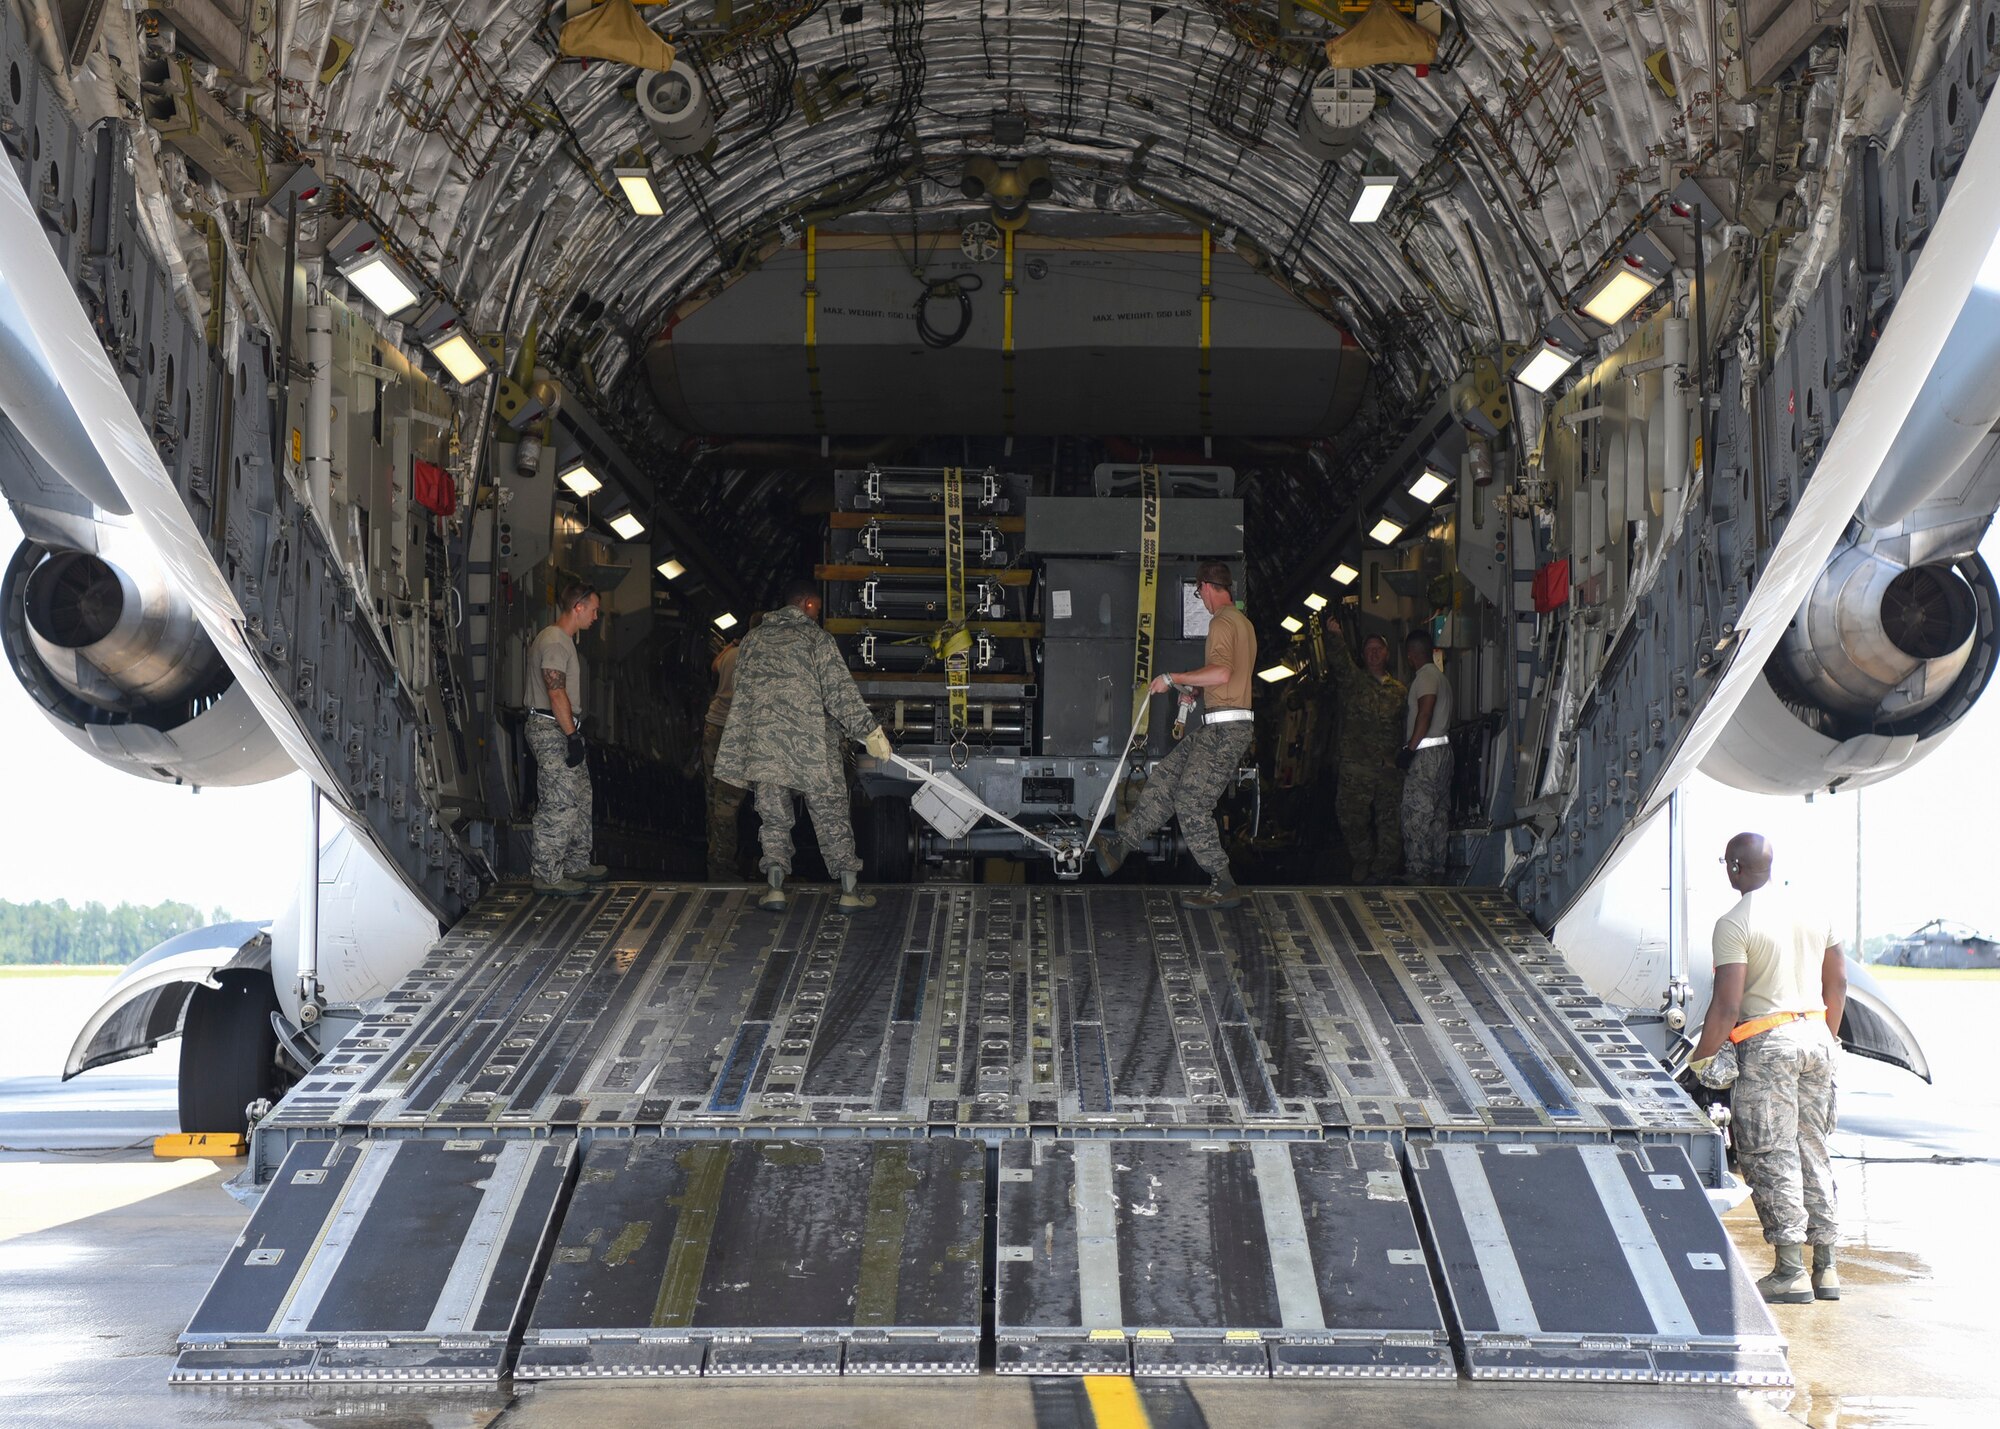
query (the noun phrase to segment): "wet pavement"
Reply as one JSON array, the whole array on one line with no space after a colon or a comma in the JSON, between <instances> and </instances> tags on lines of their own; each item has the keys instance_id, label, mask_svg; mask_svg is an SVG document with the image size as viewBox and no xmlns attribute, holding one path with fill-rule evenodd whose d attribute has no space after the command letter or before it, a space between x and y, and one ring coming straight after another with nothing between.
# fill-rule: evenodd
<instances>
[{"instance_id":1,"label":"wet pavement","mask_svg":"<svg viewBox=\"0 0 2000 1429\"><path fill-rule=\"evenodd\" d=\"M53 1074L101 979L5 979L0 991L0 1425L336 1425L371 1428L655 1425L669 1418L716 1426L851 1425L874 1429L945 1422L1041 1426L1092 1422L1074 1385L987 1376L965 1381L707 1382L639 1385L555 1384L509 1393L423 1389L218 1390L167 1386L175 1342L247 1214L220 1187L236 1165L156 1161L131 1145L174 1127L174 1048L59 1084ZM1154 1429L1395 1421L1400 1425L1713 1425L1916 1426L2000 1423L1987 1294L2000 1280L2000 1242L1982 1228L2000 1187L2000 1089L1986 1070L2000 981L1894 982L1889 993L1919 1033L1939 1075L1931 1088L1892 1068L1844 1057L1837 1172L1842 1198L1846 1297L1840 1304L1777 1308L1800 1388L1783 1412L1758 1396L1639 1387L1197 1382L1148 1385L1142 1405ZM1728 1217L1739 1247L1758 1274L1769 1260L1748 1204Z\"/></svg>"}]
</instances>

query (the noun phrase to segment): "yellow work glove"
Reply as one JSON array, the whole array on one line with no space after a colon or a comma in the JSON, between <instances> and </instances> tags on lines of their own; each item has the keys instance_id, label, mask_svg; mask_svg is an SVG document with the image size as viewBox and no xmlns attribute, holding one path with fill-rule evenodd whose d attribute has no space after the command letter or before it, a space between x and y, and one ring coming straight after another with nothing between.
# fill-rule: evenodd
<instances>
[{"instance_id":1,"label":"yellow work glove","mask_svg":"<svg viewBox=\"0 0 2000 1429\"><path fill-rule=\"evenodd\" d=\"M892 757L893 747L886 732L878 726L865 737L863 743L868 753L875 758L886 762Z\"/></svg>"},{"instance_id":2,"label":"yellow work glove","mask_svg":"<svg viewBox=\"0 0 2000 1429\"><path fill-rule=\"evenodd\" d=\"M1689 1072L1699 1080L1703 1079L1709 1068L1713 1066L1716 1056L1711 1056L1694 1061L1689 1064Z\"/></svg>"}]
</instances>

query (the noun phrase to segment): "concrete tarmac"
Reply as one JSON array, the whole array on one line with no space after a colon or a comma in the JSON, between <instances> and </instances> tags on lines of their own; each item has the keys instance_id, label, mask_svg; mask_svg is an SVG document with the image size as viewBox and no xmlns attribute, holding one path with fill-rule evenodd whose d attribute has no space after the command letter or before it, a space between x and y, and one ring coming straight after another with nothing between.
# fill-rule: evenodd
<instances>
[{"instance_id":1,"label":"concrete tarmac","mask_svg":"<svg viewBox=\"0 0 2000 1429\"><path fill-rule=\"evenodd\" d=\"M241 1163L157 1161L132 1145L174 1128L175 1047L61 1084L55 1079L70 1038L104 985L100 978L0 979L0 1426L191 1425L336 1425L370 1429L590 1426L599 1429L686 1421L728 1429L783 1423L881 1429L942 1423L1043 1426L1092 1423L1075 1383L985 1376L963 1381L709 1381L639 1384L555 1384L499 1393L434 1389L211 1389L168 1386L175 1342L248 1214L220 1188ZM2000 1281L2000 1254L1986 1221L2000 1189L2000 1092L1987 1070L2000 981L1896 982L1890 995L1916 1028L1939 1074L1934 1088L1892 1068L1844 1057L1838 1160L1848 1292L1840 1304L1777 1308L1800 1388L1790 1398L1635 1387L1195 1381L1146 1383L1142 1402L1152 1429L1261 1429L1342 1422L1431 1426L1704 1426L1810 1424L1820 1429L2000 1423L2000 1383L1991 1364L1989 1290ZM1728 1219L1754 1274L1769 1262L1748 1204Z\"/></svg>"}]
</instances>

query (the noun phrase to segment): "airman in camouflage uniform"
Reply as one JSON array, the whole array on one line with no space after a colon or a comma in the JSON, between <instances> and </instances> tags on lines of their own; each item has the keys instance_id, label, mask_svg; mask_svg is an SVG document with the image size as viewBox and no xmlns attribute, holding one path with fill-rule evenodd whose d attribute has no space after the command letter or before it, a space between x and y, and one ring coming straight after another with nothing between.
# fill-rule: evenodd
<instances>
[{"instance_id":1,"label":"airman in camouflage uniform","mask_svg":"<svg viewBox=\"0 0 2000 1429\"><path fill-rule=\"evenodd\" d=\"M1835 1060L1847 986L1845 955L1825 918L1805 898L1771 881L1772 849L1768 840L1751 832L1731 838L1723 860L1731 884L1743 897L1716 924L1712 941L1714 980L1710 1003L1689 1063L1697 1079L1710 1081L1720 1049L1733 1043L1740 1070L1730 1091L1736 1156L1776 1263L1757 1283L1761 1295L1773 1303L1801 1304L1841 1298L1835 1254L1837 1235L1835 1190L1827 1144L1835 1123Z\"/></svg>"},{"instance_id":2,"label":"airman in camouflage uniform","mask_svg":"<svg viewBox=\"0 0 2000 1429\"><path fill-rule=\"evenodd\" d=\"M594 796L581 729L583 692L582 667L575 646L576 636L596 622L602 602L589 585L570 581L559 594L557 619L538 634L529 647L528 705L524 737L537 766L537 804L532 820L532 871L536 892L564 896L582 895L586 885L606 877L606 867L591 863Z\"/></svg>"},{"instance_id":3,"label":"airman in camouflage uniform","mask_svg":"<svg viewBox=\"0 0 2000 1429\"><path fill-rule=\"evenodd\" d=\"M854 845L845 772L837 731L866 744L875 757L888 758L890 743L861 696L833 638L819 626L820 598L817 587L807 582L794 588L785 606L767 615L759 628L745 639L738 654L735 690L715 763L715 778L752 790L761 823L762 868L771 887L759 905L775 912L787 904L781 887L793 864L793 793L804 796L827 867L843 883L842 908L873 907L874 898L856 889L861 862Z\"/></svg>"},{"instance_id":4,"label":"airman in camouflage uniform","mask_svg":"<svg viewBox=\"0 0 2000 1429\"><path fill-rule=\"evenodd\" d=\"M1249 619L1234 606L1232 572L1224 562L1204 562L1198 569L1197 595L1212 617L1200 670L1157 676L1150 687L1155 694L1178 688L1202 690L1205 709L1201 721L1151 773L1139 801L1117 830L1099 836L1092 845L1099 871L1108 877L1169 819L1177 819L1188 852L1213 881L1210 888L1183 892L1179 901L1188 908L1235 908L1243 901L1221 842L1215 809L1252 743L1251 680L1256 658L1256 635Z\"/></svg>"},{"instance_id":5,"label":"airman in camouflage uniform","mask_svg":"<svg viewBox=\"0 0 2000 1429\"><path fill-rule=\"evenodd\" d=\"M1388 672L1389 648L1383 637L1371 635L1362 642L1363 665L1357 666L1347 647L1340 622L1330 611L1325 618L1329 662L1341 719L1335 814L1351 861L1350 881L1361 885L1394 878L1401 861L1401 808L1403 777L1394 759L1402 740L1406 686Z\"/></svg>"}]
</instances>

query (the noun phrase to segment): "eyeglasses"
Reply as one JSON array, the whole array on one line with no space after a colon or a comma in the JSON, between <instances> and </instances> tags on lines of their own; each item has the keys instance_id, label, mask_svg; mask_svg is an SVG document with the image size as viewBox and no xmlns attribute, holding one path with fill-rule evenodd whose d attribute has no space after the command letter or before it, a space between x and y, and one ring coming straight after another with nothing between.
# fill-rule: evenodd
<instances>
[{"instance_id":1,"label":"eyeglasses","mask_svg":"<svg viewBox=\"0 0 2000 1429\"><path fill-rule=\"evenodd\" d=\"M1717 862L1730 871L1739 871L1743 861L1725 856L1718 857Z\"/></svg>"}]
</instances>

